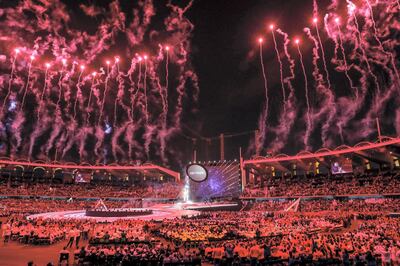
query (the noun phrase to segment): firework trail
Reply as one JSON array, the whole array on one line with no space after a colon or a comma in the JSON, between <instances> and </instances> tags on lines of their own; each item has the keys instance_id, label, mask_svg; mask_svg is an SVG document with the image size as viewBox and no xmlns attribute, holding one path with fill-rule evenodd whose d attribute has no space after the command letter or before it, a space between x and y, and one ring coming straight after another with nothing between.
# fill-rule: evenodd
<instances>
[{"instance_id":1,"label":"firework trail","mask_svg":"<svg viewBox=\"0 0 400 266\"><path fill-rule=\"evenodd\" d=\"M15 69L15 65L17 57L20 51L19 49L16 49L14 50L15 54L14 58L12 62L12 66L10 75L9 80L8 86L7 93L6 97L4 99L3 104L2 106L0 115L3 116L4 108L7 103L7 101L11 93L11 88L13 81L13 77Z\"/></svg>"},{"instance_id":2,"label":"firework trail","mask_svg":"<svg viewBox=\"0 0 400 266\"><path fill-rule=\"evenodd\" d=\"M137 148L141 147L143 145L139 145L135 140L135 136L134 138L136 132L139 128L138 126L141 122L142 121L138 121L137 125L131 122L126 122L126 125L123 127L126 128L126 133L124 136L125 141L128 143L128 157L130 161L133 158L132 153L134 149L134 147ZM141 156L136 156L139 157Z\"/></svg>"},{"instance_id":3,"label":"firework trail","mask_svg":"<svg viewBox=\"0 0 400 266\"><path fill-rule=\"evenodd\" d=\"M179 38L180 42L176 49L174 49L175 56L180 59L175 61L178 66L178 83L176 90L178 96L176 102L175 112L173 116L174 120L173 130L167 131L172 134L180 129L183 109L183 99L185 91L185 87L188 80L191 80L193 90L194 100L197 101L198 90L197 76L189 66L188 63L188 52L189 54L191 44L189 40L194 28L193 24L183 16L192 5L194 1L190 1L184 8L170 4L166 5L171 9L172 13L166 20L164 24L165 24L168 32L174 32L173 38Z\"/></svg>"},{"instance_id":4,"label":"firework trail","mask_svg":"<svg viewBox=\"0 0 400 266\"><path fill-rule=\"evenodd\" d=\"M278 48L274 31L274 25L270 25L270 27L273 39L274 45L275 50L277 58L279 64L280 74L280 79L282 92L283 100L283 111L285 114L286 110L286 95L284 83L283 78L283 71L282 60L281 60Z\"/></svg>"},{"instance_id":5,"label":"firework trail","mask_svg":"<svg viewBox=\"0 0 400 266\"><path fill-rule=\"evenodd\" d=\"M35 58L34 55L31 55L30 57L30 61L28 67L28 73L26 85L24 89L24 92L21 105L20 108L20 112L24 110L23 109L27 92L28 88L29 88L31 72L32 63Z\"/></svg>"},{"instance_id":6,"label":"firework trail","mask_svg":"<svg viewBox=\"0 0 400 266\"><path fill-rule=\"evenodd\" d=\"M124 103L123 105L124 87L124 81L122 77L123 73L120 72L119 65L119 57L116 57L115 59L117 71L117 80L118 86L117 97L115 98L114 105L114 114L113 119L114 123L113 124L115 128L117 125L118 118L117 116L118 106L118 102L120 102L120 103L125 110L126 110ZM128 111L127 113L130 119L130 112Z\"/></svg>"},{"instance_id":7,"label":"firework trail","mask_svg":"<svg viewBox=\"0 0 400 266\"><path fill-rule=\"evenodd\" d=\"M338 65L337 71L343 71L350 85L352 95L355 92L355 99L341 99L338 104L341 111L335 120L337 120L336 124L338 128L338 132L342 143L344 143L343 127L347 126L348 122L356 115L361 106L367 90L367 78L364 71L360 68L353 66L355 69L359 69L362 76L361 80L360 78L362 94L360 99L358 88L355 87L351 78L348 71L348 65L343 44L342 33L340 27L340 21L337 16L334 20L334 24L336 25L337 33L335 37L332 33L328 33L335 42L335 58L331 60ZM342 63L338 59L337 51L340 49L342 56ZM328 30L328 14L325 18L325 26Z\"/></svg>"},{"instance_id":8,"label":"firework trail","mask_svg":"<svg viewBox=\"0 0 400 266\"><path fill-rule=\"evenodd\" d=\"M145 64L144 78L143 82L144 100L144 105L145 111L144 109L145 116L145 120L146 126L149 121L148 107L147 92L147 58L148 60L147 55L144 56Z\"/></svg>"},{"instance_id":9,"label":"firework trail","mask_svg":"<svg viewBox=\"0 0 400 266\"><path fill-rule=\"evenodd\" d=\"M356 34L358 38L358 43L360 44L356 47L359 48L362 53L363 60L365 63L370 74L373 78L376 90L376 96L378 96L379 95L381 91L377 76L376 76L371 68L371 66L367 57L365 49L362 47L365 45L362 39L361 33L359 29L359 26L357 18L355 12L356 8L354 4L349 0L347 0L349 16L353 17L355 28Z\"/></svg>"},{"instance_id":10,"label":"firework trail","mask_svg":"<svg viewBox=\"0 0 400 266\"><path fill-rule=\"evenodd\" d=\"M30 82L31 71L32 63L35 58L33 54L30 56L30 60L28 66L28 74L26 84L24 88L24 92L21 105L16 117L12 124L12 128L11 130L13 133L13 137L16 141L16 143L12 148L12 156L16 156L17 151L20 149L22 142L22 138L21 136L22 130L21 130L24 124L25 120L25 118L23 110L25 99Z\"/></svg>"},{"instance_id":11,"label":"firework trail","mask_svg":"<svg viewBox=\"0 0 400 266\"><path fill-rule=\"evenodd\" d=\"M88 101L86 108L87 114L86 118L86 122L85 126L88 126L89 124L90 117L91 111L91 101L94 89L95 83L95 78L97 74L97 72L93 72L92 75L92 81L91 83L89 96Z\"/></svg>"},{"instance_id":12,"label":"firework trail","mask_svg":"<svg viewBox=\"0 0 400 266\"><path fill-rule=\"evenodd\" d=\"M76 84L76 95L74 103L74 109L73 107L74 112L73 119L75 120L77 113L77 105L78 99L82 97L81 84L81 78L85 67L82 64L80 68L81 70L78 79L77 83Z\"/></svg>"},{"instance_id":13,"label":"firework trail","mask_svg":"<svg viewBox=\"0 0 400 266\"><path fill-rule=\"evenodd\" d=\"M266 131L267 127L268 113L268 106L269 102L268 93L268 83L267 81L265 68L263 60L263 39L259 37L259 51L261 70L263 78L264 83L265 97L265 105L263 109L262 113L259 119L259 127L260 131L258 144L260 145L256 148L256 154L259 154L264 145L266 137L267 132Z\"/></svg>"},{"instance_id":14,"label":"firework trail","mask_svg":"<svg viewBox=\"0 0 400 266\"><path fill-rule=\"evenodd\" d=\"M373 28L373 33L374 39L378 42L379 46L379 47L383 53L390 57L391 60L390 61L394 70L396 74L396 82L400 82L400 79L398 71L395 60L393 54L394 53L388 52L386 51L380 39L379 40L378 31L376 25L376 23L374 17L373 9L369 1L370 0L366 0L367 5L370 12L370 18Z\"/></svg>"},{"instance_id":15,"label":"firework trail","mask_svg":"<svg viewBox=\"0 0 400 266\"><path fill-rule=\"evenodd\" d=\"M105 128L103 128L102 122L102 117L104 109L104 107L107 95L108 83L111 76L109 68L110 64L110 61L106 61L107 67L107 75L106 75L102 101L98 102L98 103L101 107L99 114L99 118L96 126L94 130L97 141L95 145L94 151L96 159L96 163L99 163L102 159L104 162L106 154L101 155L101 153L104 142L105 135L108 134L107 135L111 133L113 129L106 121L105 124ZM114 104L114 129L116 126L116 118L117 104L118 98L116 97ZM119 59L117 56L115 59L115 63L112 69L114 69L114 66L118 64L119 63ZM119 74L119 69L117 66L118 72Z\"/></svg>"},{"instance_id":16,"label":"firework trail","mask_svg":"<svg viewBox=\"0 0 400 266\"><path fill-rule=\"evenodd\" d=\"M165 64L165 92L168 93L168 89L169 75L169 52L170 48L171 47L167 46L165 48L166 53ZM168 94L167 93L166 98L168 98Z\"/></svg>"},{"instance_id":17,"label":"firework trail","mask_svg":"<svg viewBox=\"0 0 400 266\"><path fill-rule=\"evenodd\" d=\"M391 97L395 97L397 80L395 72L390 68L392 56L392 53L385 51L381 45L376 33L370 30L373 25L373 19L369 19L370 9L362 7L356 9L354 4L348 1L348 10L349 16L352 20L354 25L352 28L360 45L356 46L361 52L360 61L366 64L366 71L362 68L357 68L359 72L366 76L372 76L375 89L375 97L370 99L366 97L369 91L369 87L366 79L361 81L362 95L364 104L370 103L367 113L359 122L355 121L357 134L348 133L348 138L354 141L355 138L362 139L366 138L376 131L375 122L375 118L382 116L385 109ZM388 11L384 18L386 25L395 25L392 20L397 21L394 17L392 11ZM365 17L365 22L363 28L361 32L356 16L356 12L364 13ZM372 39L377 41L379 47L373 46L371 42L367 41ZM382 75L383 79L381 78L382 84L379 83L377 74ZM398 44L394 40L394 46L388 44L388 47L393 47ZM388 34L390 28L383 28ZM380 86L387 87L386 91ZM352 27L349 21L348 28ZM354 39L348 36L347 39ZM393 41L386 41L387 44ZM362 103L357 104L361 107ZM375 66L373 69L371 64Z\"/></svg>"},{"instance_id":18,"label":"firework trail","mask_svg":"<svg viewBox=\"0 0 400 266\"><path fill-rule=\"evenodd\" d=\"M326 77L327 83L328 83L328 87L331 88L331 83L329 73L327 66L325 52L321 39L317 23L318 22L316 18L315 17L313 21L314 23L317 35L319 45L321 49L322 57L323 64Z\"/></svg>"},{"instance_id":19,"label":"firework trail","mask_svg":"<svg viewBox=\"0 0 400 266\"><path fill-rule=\"evenodd\" d=\"M39 105L37 113L37 119L39 122L41 113L42 107L42 106L44 103L44 96L45 94L48 81L48 72L50 67L49 63L46 63L46 66L45 75L43 88L41 94Z\"/></svg>"},{"instance_id":20,"label":"firework trail","mask_svg":"<svg viewBox=\"0 0 400 266\"><path fill-rule=\"evenodd\" d=\"M289 95L286 102L286 112L282 112L279 119L279 123L278 127L274 128L274 132L276 136L274 141L272 143L270 149L273 153L281 150L287 142L288 136L293 126L296 114L295 97L294 89L292 85L292 81L295 77L294 69L295 65L294 61L291 57L289 53L288 48L289 41L288 34L284 32L280 29L277 29L277 33L283 36L284 40L284 44L283 44L285 55L289 63L289 67L290 75L284 78L284 82L289 90Z\"/></svg>"},{"instance_id":21,"label":"firework trail","mask_svg":"<svg viewBox=\"0 0 400 266\"><path fill-rule=\"evenodd\" d=\"M139 56L139 66L138 70L137 87L137 91L135 95L134 99L136 99L136 97L139 93L140 96L141 81L142 71L142 60L143 60L141 56ZM134 110L134 105L132 105L132 110ZM138 102L140 104L141 104L139 100ZM134 116L133 112L132 115L133 116ZM134 102L131 103L134 104Z\"/></svg>"},{"instance_id":22,"label":"firework trail","mask_svg":"<svg viewBox=\"0 0 400 266\"><path fill-rule=\"evenodd\" d=\"M328 35L335 45L334 51L334 55L332 59L332 63L337 64L336 70L339 72L344 72L347 80L350 83L352 95L355 89L355 99L352 97L342 97L337 100L336 107L337 105L334 125L337 126L329 133L336 135L335 133L338 133L342 144L344 143L344 136L343 127L347 126L349 121L355 117L362 106L366 95L368 85L367 81L368 81L367 75L363 69L358 67L356 64L352 64L353 69L359 72L361 76L359 80L361 85L361 96L359 93L358 89L353 86L353 81L346 72L347 68L347 62L345 57L343 54L341 35L339 24L339 17L335 18L333 23L330 23L330 14L325 14L324 21L325 29ZM349 36L344 35L347 41L352 42L354 41L353 34ZM356 58L356 49L354 48L350 54L350 58ZM339 48L342 52L343 60L338 60L338 54ZM329 143L324 140L325 146L332 146L334 143L329 139Z\"/></svg>"},{"instance_id":23,"label":"firework trail","mask_svg":"<svg viewBox=\"0 0 400 266\"><path fill-rule=\"evenodd\" d=\"M299 57L303 74L304 78L305 94L307 110L306 111L306 133L304 139L304 144L306 148L306 150L310 150L309 142L309 138L312 132L312 123L310 115L310 103L308 90L308 83L307 76L303 60L303 56L301 50L300 51L299 40L297 39L296 38L295 42L299 55Z\"/></svg>"},{"instance_id":24,"label":"firework trail","mask_svg":"<svg viewBox=\"0 0 400 266\"><path fill-rule=\"evenodd\" d=\"M356 100L358 97L358 89L355 87L351 78L348 71L349 69L347 61L346 56L345 50L343 44L342 34L339 23L339 18L335 18L335 22L337 26L339 42L339 45L342 55L344 67L344 72L347 79L349 83L353 93L355 93L356 97Z\"/></svg>"},{"instance_id":25,"label":"firework trail","mask_svg":"<svg viewBox=\"0 0 400 266\"><path fill-rule=\"evenodd\" d=\"M146 155L149 160L150 156L150 145L152 141L152 135L155 133L156 127L152 125L148 125L147 127L146 125L146 130L144 136L145 144L144 142L144 147Z\"/></svg>"},{"instance_id":26,"label":"firework trail","mask_svg":"<svg viewBox=\"0 0 400 266\"><path fill-rule=\"evenodd\" d=\"M62 137L59 143L60 143L60 148L63 147L64 147L63 150L61 157L61 158L65 158L67 154L67 152L69 152L75 143L75 135L77 131L78 125L76 121L74 120L70 123L68 123L65 130L66 130L65 134ZM64 146L61 146L61 143L65 144L64 145Z\"/></svg>"},{"instance_id":27,"label":"firework trail","mask_svg":"<svg viewBox=\"0 0 400 266\"><path fill-rule=\"evenodd\" d=\"M107 75L105 79L105 82L103 94L103 100L102 100L100 109L99 114L99 120L98 118L97 126L99 126L101 122L104 110L105 101L106 101L108 87L108 83L110 78L110 74L109 67L110 62L108 60L107 62Z\"/></svg>"},{"instance_id":28,"label":"firework trail","mask_svg":"<svg viewBox=\"0 0 400 266\"><path fill-rule=\"evenodd\" d=\"M50 158L50 152L53 148L56 140L59 136L59 139L55 148L54 160L57 161L58 152L61 148L64 143L65 145L65 140L66 134L62 134L67 130L65 129L66 125L62 116L63 107L61 103L61 99L63 92L64 85L66 89L64 93L64 99L66 102L66 109L69 110L71 105L70 98L70 88L71 87L67 86L71 76L74 74L75 70L76 62L73 62L71 69L68 71L66 70L67 66L67 60L63 57L61 61L62 63L62 67L59 78L58 85L59 90L58 93L58 97L56 105L56 114L55 121L53 124L53 130L47 143L46 149L44 151L47 157ZM71 119L73 115L66 112L65 116ZM66 71L64 76L64 71Z\"/></svg>"},{"instance_id":29,"label":"firework trail","mask_svg":"<svg viewBox=\"0 0 400 266\"><path fill-rule=\"evenodd\" d=\"M318 60L320 59L319 52L319 41L311 34L311 30L308 28L304 28L305 32L309 38L314 44L313 51L313 63L314 69L312 73L315 81L317 96L321 100L319 109L314 112L312 116L312 126L310 132L314 129L316 124L320 121L326 116L325 122L323 122L322 126L321 135L323 144L325 147L328 146L328 135L331 124L336 113L335 98L334 94L330 88L328 82L328 88L325 84L323 76L320 72L318 65Z\"/></svg>"},{"instance_id":30,"label":"firework trail","mask_svg":"<svg viewBox=\"0 0 400 266\"><path fill-rule=\"evenodd\" d=\"M156 73L156 69L158 65L151 63L148 67L148 72L150 84L152 88L155 88L155 91L160 95L162 107L159 118L155 123L157 123L158 137L159 142L160 146L160 157L163 162L167 162L165 157L166 141L166 136L165 132L167 131L167 125L168 105L167 100L168 94L164 87L161 85L160 80ZM156 58L159 62L163 60L163 52L160 48L159 56Z\"/></svg>"},{"instance_id":31,"label":"firework trail","mask_svg":"<svg viewBox=\"0 0 400 266\"><path fill-rule=\"evenodd\" d=\"M127 127L120 127L116 129L111 141L112 143L112 150L113 156L115 161L118 161L119 156L117 155L121 155L122 159L125 155L125 153L124 151L119 144L119 139L121 135L125 132L126 128Z\"/></svg>"},{"instance_id":32,"label":"firework trail","mask_svg":"<svg viewBox=\"0 0 400 266\"><path fill-rule=\"evenodd\" d=\"M135 86L134 75L136 68L137 63L138 65L138 58L134 57L131 61L130 67L127 73L127 75L129 83L129 99L130 99L128 116L131 123L132 122L133 122L134 113L135 95ZM124 87L122 86L122 82L120 82L120 77L121 75L119 74L117 79L119 84L118 88L119 88L118 94L119 99L119 100L123 105L123 100L122 96L124 95ZM116 119L114 119L114 120L116 124Z\"/></svg>"},{"instance_id":33,"label":"firework trail","mask_svg":"<svg viewBox=\"0 0 400 266\"><path fill-rule=\"evenodd\" d=\"M161 156L164 156L166 147L166 142L164 137L163 137L166 130L167 125L168 107L168 95L169 75L169 53L170 47L166 45L165 49L166 53L165 66L165 94L163 102L163 111L162 130L162 134L160 140L161 152ZM160 90L160 95L162 95L162 93Z\"/></svg>"},{"instance_id":34,"label":"firework trail","mask_svg":"<svg viewBox=\"0 0 400 266\"><path fill-rule=\"evenodd\" d=\"M58 82L59 91L58 98L56 103L57 111L58 116L61 110L60 101L61 101L63 86L62 87L63 75L64 69L66 66L66 61L64 58L62 62L63 64L62 68L60 72L60 76Z\"/></svg>"}]
</instances>

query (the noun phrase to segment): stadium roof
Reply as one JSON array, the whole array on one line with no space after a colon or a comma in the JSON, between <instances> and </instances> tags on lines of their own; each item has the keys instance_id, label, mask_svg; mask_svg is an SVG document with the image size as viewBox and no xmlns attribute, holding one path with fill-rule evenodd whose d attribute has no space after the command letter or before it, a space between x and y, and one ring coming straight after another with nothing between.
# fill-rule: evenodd
<instances>
[{"instance_id":1,"label":"stadium roof","mask_svg":"<svg viewBox=\"0 0 400 266\"><path fill-rule=\"evenodd\" d=\"M67 163L55 162L33 161L33 162L26 160L22 159L18 160L13 160L9 158L5 157L0 157L0 165L9 166L9 165L27 167L37 167L57 169L85 170L94 171L102 170L105 171L135 171L147 174L164 174L168 175L172 177L178 181L180 177L180 173L174 171L164 167L149 163L147 163L140 165L120 165L116 164L104 165L92 165L87 163L79 164L73 163L71 162Z\"/></svg>"},{"instance_id":2,"label":"stadium roof","mask_svg":"<svg viewBox=\"0 0 400 266\"><path fill-rule=\"evenodd\" d=\"M359 157L377 163L386 163L391 164L393 156L400 158L400 138L382 137L378 142L361 142L352 147L345 145L340 146L334 149L322 148L315 152L303 151L295 155L277 154L279 155L267 157L258 156L249 160L243 161L243 166L246 167L273 166L282 171L289 171L284 165L288 163L294 163L302 165L302 163L312 161L326 162L330 157Z\"/></svg>"}]
</instances>

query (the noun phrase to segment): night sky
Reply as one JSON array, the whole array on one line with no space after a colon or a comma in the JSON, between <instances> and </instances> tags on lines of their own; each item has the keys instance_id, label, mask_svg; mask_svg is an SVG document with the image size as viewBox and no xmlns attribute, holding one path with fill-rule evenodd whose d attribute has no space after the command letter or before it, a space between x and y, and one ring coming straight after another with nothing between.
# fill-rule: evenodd
<instances>
[{"instance_id":1,"label":"night sky","mask_svg":"<svg viewBox=\"0 0 400 266\"><path fill-rule=\"evenodd\" d=\"M313 16L313 1L276 1L242 1L238 0L228 1L219 0L215 1L196 1L187 15L195 25L193 41L193 57L195 66L200 78L201 90L199 120L202 126L200 131L206 136L215 136L222 132L227 133L235 133L251 131L258 128L258 120L264 99L264 90L259 58L257 38L261 35L265 40L263 52L268 81L270 101L269 125L277 125L282 102L282 97L279 76L279 68L275 53L271 35L268 27L271 23L285 31L292 38L299 37L302 41L301 47L309 84L309 93L311 105L318 104L314 82L311 75L312 70L312 44L303 31L304 26L313 28L311 21ZM334 72L335 67L329 60L333 55L334 45L321 28L321 34L325 49L328 63L328 68L335 92L338 97L349 95L349 87L343 73ZM296 64L295 68L296 78L293 82L300 111L305 108L304 89L304 83L296 49L289 43L289 51ZM304 130L304 122L298 116L289 137L288 145L282 150L289 154L296 153L304 149L300 139L300 132ZM392 118L396 103L390 102L385 110L387 117L381 117L381 122L387 135L395 134ZM234 138L228 143L235 147L230 150L230 156L237 157L237 150L239 146L246 147L244 143L254 136L250 134L245 136ZM315 150L322 146L319 136L320 130L316 127L315 137L311 142ZM325 13L331 1L318 1L321 18ZM346 1L339 1L339 15L345 16L346 12ZM335 141L336 146L343 144L354 145L356 140L341 141L338 137ZM278 35L277 41L283 58L282 39ZM348 125L348 129L357 131L356 123ZM377 137L375 133L368 138L373 140ZM359 76L353 74L352 78L358 81ZM267 138L267 144L274 138ZM289 71L284 69L284 76Z\"/></svg>"},{"instance_id":2,"label":"night sky","mask_svg":"<svg viewBox=\"0 0 400 266\"><path fill-rule=\"evenodd\" d=\"M203 125L203 131L206 136L214 136L222 132L233 133L257 129L257 121L264 94L264 90L259 61L257 39L259 35L267 36L267 47L272 48L267 30L268 21L272 21L285 27L284 17L291 17L294 22L301 11L294 10L293 6L297 1L242 1L238 0L230 1L217 0L212 1L196 1L188 15L195 25L193 44L193 51L194 63L199 74L201 87L200 114ZM264 58L267 65L268 77L271 82L271 90L277 89L277 93L271 92L272 97L279 97L279 81L276 77L277 66L273 53L266 52ZM295 28L291 24L289 30L301 32L302 28L301 24ZM309 8L312 9L312 2L309 0Z\"/></svg>"},{"instance_id":3,"label":"night sky","mask_svg":"<svg viewBox=\"0 0 400 266\"><path fill-rule=\"evenodd\" d=\"M278 123L278 116L282 103L282 97L279 76L279 70L271 35L267 26L272 23L281 28L291 36L300 36L305 38L302 30L312 18L312 1L305 1L299 6L297 1L245 1L236 0L230 1L218 0L214 1L196 1L187 16L195 25L193 40L193 61L199 75L201 87L199 121L201 125L201 131L204 137L216 136L222 133L234 133L249 132L258 128L258 120L264 99L264 90L259 58L257 38L261 35L266 41L264 48L264 59L270 91L270 118L273 123ZM227 141L228 156L236 159L239 146L245 149L254 134L250 133ZM298 131L293 130L291 144L285 151L292 154L302 148L300 144L295 142L295 138ZM302 102L303 81L301 77L294 84L298 87L299 97ZM307 54L310 50L310 44L306 42L303 47L306 59L311 65L311 58ZM297 60L297 52L294 48L291 52L293 58ZM301 76L301 69L297 63L295 71ZM216 140L213 144L215 154L218 144ZM297 127L301 131L302 124L298 123Z\"/></svg>"},{"instance_id":4,"label":"night sky","mask_svg":"<svg viewBox=\"0 0 400 266\"><path fill-rule=\"evenodd\" d=\"M160 47L166 43L174 47L171 56L167 118L168 132L160 127L161 100L155 86L149 99L150 125L143 122L142 96L132 112L137 128L132 138L125 140L129 112L119 108L118 112L112 112L119 84L116 74L112 74L109 85L113 89L105 99L105 122L105 126L111 128L109 122L114 120L114 127L106 137L101 137L103 124L91 122L87 129L82 129L90 106L80 112L78 120L59 117L60 127L56 130L54 124L47 124L48 128L41 130L40 123L22 119L36 107L38 100L36 92L28 93L28 111L8 109L3 138L12 140L4 154L18 156L25 155L29 147L29 156L41 157L44 144L51 157L64 150L67 159L93 160L93 150L97 147L95 161L109 162L127 159L123 149L128 143L133 147L135 155L129 154L131 159L168 162L159 151L162 139L167 139L166 156L181 163L190 160L192 151L196 149L200 160L219 159L218 136L221 132L227 135L225 153L227 159L238 158L239 146L247 158L255 153L254 131L260 127L260 119L265 103L265 90L260 61L258 38L263 37L263 57L268 85L269 106L267 114L264 144L260 151L263 156L271 149L276 153L294 154L306 148L315 151L324 145L332 148L343 144L354 145L361 140L376 140L375 117L380 117L383 134L393 136L400 131L399 97L395 87L394 68L398 69L398 31L393 23L396 13L389 0L374 7L377 31L388 52L381 49L373 35L369 10L364 1L355 1L362 37L362 47L357 49L358 41L346 1L318 1L319 28L326 55L327 67L332 87L328 88L320 57L317 63L323 82L317 90L313 62L313 43L303 30L308 26L314 36L313 13L313 0L302 1L230 0L195 0L176 24L169 1L110 1L88 0L76 2L62 0L58 2L25 0L0 4L0 39L2 79L3 86L9 77L9 63L14 47L25 47L19 62L13 87L26 83L27 69L26 53L39 52L39 60L62 60L50 47L56 47L59 51L66 49L71 59L86 60L89 55L88 70L92 71L104 66L104 60L120 55L122 60L118 67L125 72L139 54L149 53L156 68L155 74L164 85L165 79L165 58L156 59L158 53L166 53ZM270 22L275 25L277 45L283 65L283 78L290 76L290 62L284 52L284 39L278 28L289 35L287 49L294 63L292 84L294 93L291 112L284 113L279 67L270 29ZM197 104L195 100L195 84L192 80L184 84L182 116L175 109L180 93L177 89L186 70L197 74L200 94ZM311 112L323 112L316 119L308 138L304 136L311 123L305 124L306 110L305 84L308 80L308 94ZM38 67L34 72L33 87L40 88L45 76L44 71ZM77 78L76 72L65 86L75 96ZM53 84L52 92L45 98L51 121L52 95L59 88ZM145 8L154 6L154 12L147 25L143 20ZM299 37L306 80L300 63L300 56L293 41ZM347 80L343 70L343 52L349 63ZM179 44L183 42L189 56L184 61L180 61L184 56ZM185 6L191 1L172 1L176 8ZM335 15L343 19L339 28L332 22ZM362 49L364 50L374 72L368 70ZM326 122L329 113L325 110L334 110L332 121ZM354 101L356 92L363 93L359 103ZM294 121L283 134L280 130L281 125L287 125ZM327 101L326 90L333 93L333 100ZM14 106L21 100L20 94L15 94ZM103 37L102 27L113 34ZM33 142L30 134L34 127L37 132ZM391 66L387 60L389 52L394 59ZM66 102L60 105L66 112L70 111ZM340 27L344 45L339 47ZM137 68L132 72L135 77L142 75ZM349 85L349 78L354 82L357 92ZM91 91L89 78L84 91ZM143 91L141 83L137 82L137 91ZM65 141L58 148L54 145L60 140ZM285 82L286 98L290 90ZM104 82L99 87L100 92L104 92ZM53 81L60 72L53 72ZM85 94L81 105L88 101ZM48 143L49 136L53 136L52 142ZM136 17L139 24L133 26ZM191 24L194 31L187 30ZM383 102L375 101L387 97ZM376 83L382 87L379 92ZM93 117L100 114L93 111ZM232 133L240 136L229 137ZM325 103L329 108L323 110ZM81 33L87 34L81 39ZM70 148L65 148L67 141Z\"/></svg>"}]
</instances>

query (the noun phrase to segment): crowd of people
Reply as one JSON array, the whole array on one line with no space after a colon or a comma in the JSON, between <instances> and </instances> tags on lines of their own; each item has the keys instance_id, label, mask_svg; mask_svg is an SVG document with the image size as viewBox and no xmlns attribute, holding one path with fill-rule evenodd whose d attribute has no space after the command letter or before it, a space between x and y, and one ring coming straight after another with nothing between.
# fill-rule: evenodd
<instances>
[{"instance_id":1,"label":"crowd of people","mask_svg":"<svg viewBox=\"0 0 400 266\"><path fill-rule=\"evenodd\" d=\"M13 196L17 195L34 196L48 196L71 197L99 197L100 194L103 197L128 198L171 198L173 199L178 197L182 189L180 184L174 182L154 183L153 182L140 185L124 186L125 187L117 186L112 186L100 184L81 183L69 184L27 184L27 183L16 186L11 185L6 182L0 183L0 195L4 195Z\"/></svg>"},{"instance_id":2,"label":"crowd of people","mask_svg":"<svg viewBox=\"0 0 400 266\"><path fill-rule=\"evenodd\" d=\"M40 184L12 187L5 185L0 186L0 212L3 221L1 233L2 240L7 246L10 242L27 245L51 245L62 242L64 247L60 252L60 261L75 262L76 265L200 265L205 262L217 265L262 265L273 264L304 265L312 263L322 265L400 265L400 199L397 195L364 197L358 196L293 197L296 184L300 186L296 191L303 189L302 195L308 195L315 183L284 183L278 191L287 191L287 199L278 198L258 199L242 197L241 211L206 211L195 217L184 217L159 221L143 220L117 220L105 222L99 222L95 220L74 219L28 218L29 214L44 212L88 209L96 206L97 199L88 200L88 196L94 198L110 196L101 203L110 208L122 208L131 201L122 198L136 195L162 195L168 191L170 196L181 188L165 182L165 190L157 186L151 190L143 186L143 190L152 191L146 194L134 187L120 193L117 188L111 187L75 184L53 186ZM341 181L331 179L319 181L318 186L329 186L333 191L322 189L318 191L324 195L336 194L341 195L351 192L355 194L373 194L373 189L377 192L397 191L400 187L384 188L383 184L396 186L398 179L397 175L374 177L372 183L368 181L357 182L347 177L342 177ZM358 184L349 188L344 187L350 184Z\"/></svg>"},{"instance_id":3,"label":"crowd of people","mask_svg":"<svg viewBox=\"0 0 400 266\"><path fill-rule=\"evenodd\" d=\"M400 193L400 173L396 172L389 172L384 174L374 175L357 175L353 174L335 175L318 175L287 177L269 177L261 182L250 183L246 187L242 196L245 197L280 197L303 196L332 195L354 195L377 194L389 194Z\"/></svg>"},{"instance_id":4,"label":"crowd of people","mask_svg":"<svg viewBox=\"0 0 400 266\"><path fill-rule=\"evenodd\" d=\"M262 182L259 181L247 184L242 194L242 197L287 197L310 196L337 195L355 195L378 194L393 194L400 193L400 173L396 172L389 172L384 174L374 175L358 175L350 174L326 176L327 175L284 177L284 176L264 178ZM124 187L89 183L61 184L29 184L25 183L17 185L10 185L7 181L0 184L0 195L15 196L13 195L37 196L70 197L76 198L83 197L100 197L129 198L162 198L175 199L181 197L183 187L181 183L171 182L149 182Z\"/></svg>"},{"instance_id":5,"label":"crowd of people","mask_svg":"<svg viewBox=\"0 0 400 266\"><path fill-rule=\"evenodd\" d=\"M198 265L205 261L219 265L241 265L245 263L256 265L268 261L283 262L291 264L298 262L316 261L330 263L357 262L359 266L371 261L400 263L400 218L389 217L388 213L399 209L400 199L389 199L345 200L341 201L327 200L311 200L299 201L297 210L285 211L285 207L292 205L296 202L277 201L272 204L268 201L255 203L249 211L231 212L227 211L207 212L200 216L190 218L186 217L158 222L152 221L122 220L106 223L98 223L92 220L81 220L67 219L61 220L27 219L23 212L16 212L10 215L2 227L4 242L13 241L30 245L50 244L62 241L67 243L60 256L95 265L131 265L140 261L163 263L167 265L187 264ZM358 214L375 214L367 219L361 218ZM70 208L66 206L58 205L59 209Z\"/></svg>"},{"instance_id":6,"label":"crowd of people","mask_svg":"<svg viewBox=\"0 0 400 266\"><path fill-rule=\"evenodd\" d=\"M4 198L3 198L0 198L0 217L4 217L8 216L12 214L24 214L28 215L31 214L48 212L59 211L64 211L81 210L93 208L96 202L95 201L63 199L54 200L41 198L37 199ZM110 208L118 208L123 206L127 201L106 201L105 199L104 203Z\"/></svg>"}]
</instances>

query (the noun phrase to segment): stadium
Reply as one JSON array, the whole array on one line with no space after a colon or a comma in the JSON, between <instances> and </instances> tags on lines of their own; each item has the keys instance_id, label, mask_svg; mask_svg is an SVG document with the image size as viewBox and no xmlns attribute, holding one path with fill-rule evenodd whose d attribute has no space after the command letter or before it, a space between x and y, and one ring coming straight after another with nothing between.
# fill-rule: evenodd
<instances>
[{"instance_id":1,"label":"stadium","mask_svg":"<svg viewBox=\"0 0 400 266\"><path fill-rule=\"evenodd\" d=\"M396 0L326 1L309 0L299 5L297 1L197 1L109 0L105 1L20 0L0 2L0 265L177 265L358 265L400 265L400 131L399 22L400 3Z\"/></svg>"}]
</instances>

